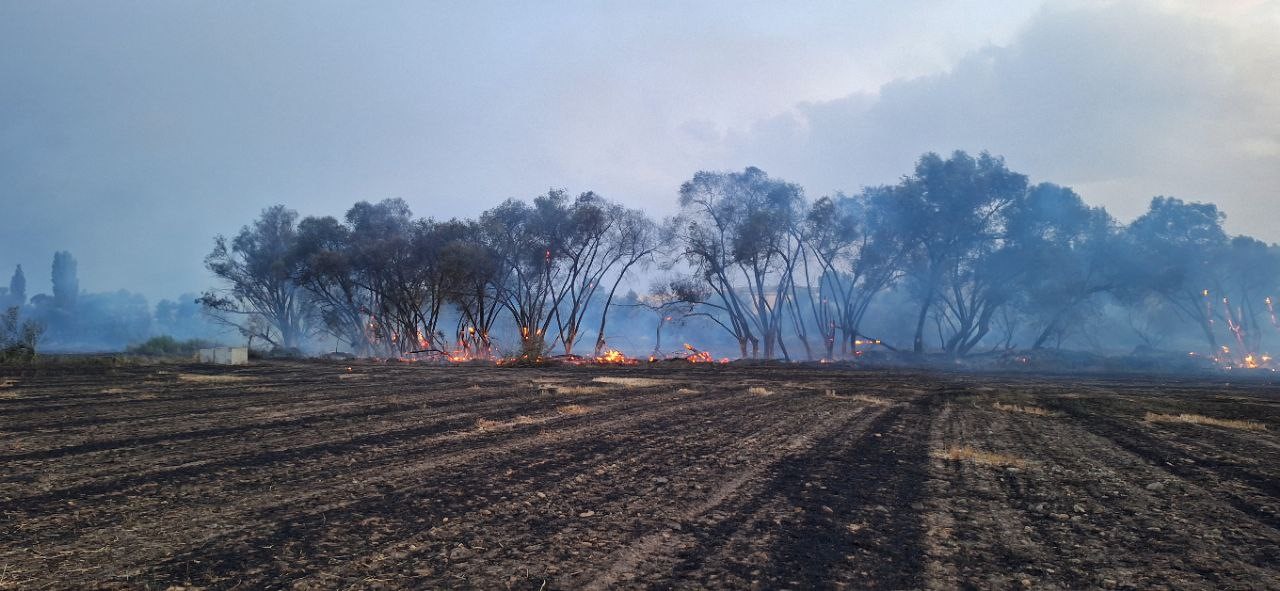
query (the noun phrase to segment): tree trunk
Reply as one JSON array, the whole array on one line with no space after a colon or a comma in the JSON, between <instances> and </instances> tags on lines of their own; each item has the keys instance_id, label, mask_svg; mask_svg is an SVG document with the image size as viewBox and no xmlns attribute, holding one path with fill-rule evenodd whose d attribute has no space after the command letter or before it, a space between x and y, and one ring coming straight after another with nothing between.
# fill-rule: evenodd
<instances>
[{"instance_id":1,"label":"tree trunk","mask_svg":"<svg viewBox=\"0 0 1280 591\"><path fill-rule=\"evenodd\" d=\"M919 312L913 342L913 352L918 355L923 354L924 348L923 333L928 310L931 304L931 296L924 299Z\"/></svg>"}]
</instances>

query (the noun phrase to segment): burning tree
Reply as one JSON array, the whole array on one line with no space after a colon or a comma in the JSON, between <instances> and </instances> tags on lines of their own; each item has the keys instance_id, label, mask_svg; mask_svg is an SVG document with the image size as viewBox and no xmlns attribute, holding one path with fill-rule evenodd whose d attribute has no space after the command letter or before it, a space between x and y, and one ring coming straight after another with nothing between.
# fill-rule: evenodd
<instances>
[{"instance_id":1,"label":"burning tree","mask_svg":"<svg viewBox=\"0 0 1280 591\"><path fill-rule=\"evenodd\" d=\"M1213 288L1218 281L1219 268L1217 261L1228 240L1221 226L1224 215L1212 204L1188 203L1176 198L1157 197L1152 200L1148 211L1129 225L1124 234L1129 247L1131 279L1129 291L1140 294L1145 292L1156 294L1176 309L1182 316L1196 325L1213 353L1219 351L1219 342L1215 330L1215 309Z\"/></svg>"},{"instance_id":2,"label":"burning tree","mask_svg":"<svg viewBox=\"0 0 1280 591\"><path fill-rule=\"evenodd\" d=\"M1280 291L1280 248L1246 236L1238 236L1231 239L1222 249L1217 259L1215 282L1210 293L1222 302L1218 319L1225 327L1241 362L1247 366L1257 366L1262 356L1263 335L1278 326L1269 326L1273 317L1272 295Z\"/></svg>"},{"instance_id":3,"label":"burning tree","mask_svg":"<svg viewBox=\"0 0 1280 591\"><path fill-rule=\"evenodd\" d=\"M491 243L479 224L473 221L451 221L446 232L450 238L441 251L441 262L446 280L446 298L453 303L459 313L459 321L456 331L458 349L454 357L488 359L493 353L492 328L502 308L501 289L506 283L509 272L496 245Z\"/></svg>"},{"instance_id":4,"label":"burning tree","mask_svg":"<svg viewBox=\"0 0 1280 591\"><path fill-rule=\"evenodd\" d=\"M596 356L601 355L605 347L604 333L608 311L618 287L631 269L650 255L656 247L652 223L640 211L627 209L607 201L596 194L588 192L581 195L564 212L567 216L561 229L559 255L554 257L564 281L552 286L557 287L555 299L562 304L556 307L555 320L559 340L566 355L571 355L590 307L604 287L607 291L595 347Z\"/></svg>"},{"instance_id":5,"label":"burning tree","mask_svg":"<svg viewBox=\"0 0 1280 591\"><path fill-rule=\"evenodd\" d=\"M699 172L679 189L681 211L675 222L683 258L711 288L712 296L699 304L714 308L727 317L724 325L738 342L742 356L760 357L762 339L764 357L772 359L781 340L782 314L801 248L793 229L803 215L804 202L800 186L769 178L765 171L752 167L740 173Z\"/></svg>"},{"instance_id":6,"label":"burning tree","mask_svg":"<svg viewBox=\"0 0 1280 591\"><path fill-rule=\"evenodd\" d=\"M848 354L861 339L860 325L874 297L890 286L898 276L907 248L896 228L889 226L882 215L885 200L892 198L892 193L882 188L871 188L855 196L838 195L820 199L813 204L805 219L799 239L805 248L801 261L801 276L805 281L810 318L823 341L825 359L835 359L835 344L839 341L841 355ZM793 301L798 305L800 299L794 292L799 281L793 281Z\"/></svg>"},{"instance_id":7,"label":"burning tree","mask_svg":"<svg viewBox=\"0 0 1280 591\"><path fill-rule=\"evenodd\" d=\"M563 279L556 257L559 250L559 211L565 198L563 192L552 191L534 202L540 202L537 208L517 200L510 199L481 215L480 223L502 264L508 271L497 291L498 298L518 328L521 357L540 357L546 349L545 334L554 318L555 310L559 303L555 294L564 292L556 287Z\"/></svg>"}]
</instances>

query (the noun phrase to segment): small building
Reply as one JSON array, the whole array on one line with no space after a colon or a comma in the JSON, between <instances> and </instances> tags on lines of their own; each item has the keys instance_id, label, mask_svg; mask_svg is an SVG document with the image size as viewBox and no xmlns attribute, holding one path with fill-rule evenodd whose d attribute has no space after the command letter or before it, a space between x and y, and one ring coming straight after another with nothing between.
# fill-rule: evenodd
<instances>
[{"instance_id":1,"label":"small building","mask_svg":"<svg viewBox=\"0 0 1280 591\"><path fill-rule=\"evenodd\" d=\"M215 348L206 348L198 350L198 362L203 363L226 365L243 365L248 363L248 347L217 347Z\"/></svg>"}]
</instances>

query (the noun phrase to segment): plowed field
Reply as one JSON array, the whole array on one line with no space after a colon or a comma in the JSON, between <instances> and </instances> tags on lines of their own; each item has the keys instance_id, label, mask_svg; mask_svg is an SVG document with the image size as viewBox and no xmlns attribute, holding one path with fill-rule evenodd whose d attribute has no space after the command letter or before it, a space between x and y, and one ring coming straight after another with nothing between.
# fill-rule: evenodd
<instances>
[{"instance_id":1,"label":"plowed field","mask_svg":"<svg viewBox=\"0 0 1280 591\"><path fill-rule=\"evenodd\" d=\"M1258 380L1087 378L935 374L798 367L508 368L271 363L226 370L204 367L48 368L0 377L0 588L244 589L447 588L597 589L612 588L1138 588L1245 589L1280 588L1280 389Z\"/></svg>"}]
</instances>

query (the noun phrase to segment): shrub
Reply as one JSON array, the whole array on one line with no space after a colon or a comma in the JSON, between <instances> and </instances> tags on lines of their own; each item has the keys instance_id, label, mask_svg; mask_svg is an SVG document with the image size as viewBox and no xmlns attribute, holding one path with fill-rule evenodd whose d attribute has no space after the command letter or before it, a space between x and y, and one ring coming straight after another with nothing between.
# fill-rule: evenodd
<instances>
[{"instance_id":1,"label":"shrub","mask_svg":"<svg viewBox=\"0 0 1280 591\"><path fill-rule=\"evenodd\" d=\"M200 339L192 339L184 341L179 341L168 335L154 337L142 343L128 347L126 352L131 354L161 357L188 357L194 355L198 349L216 347L216 343Z\"/></svg>"},{"instance_id":2,"label":"shrub","mask_svg":"<svg viewBox=\"0 0 1280 591\"><path fill-rule=\"evenodd\" d=\"M19 323L19 307L10 307L6 311L0 324L0 363L27 363L34 359L36 352L36 346L45 328L40 324L29 320Z\"/></svg>"}]
</instances>

